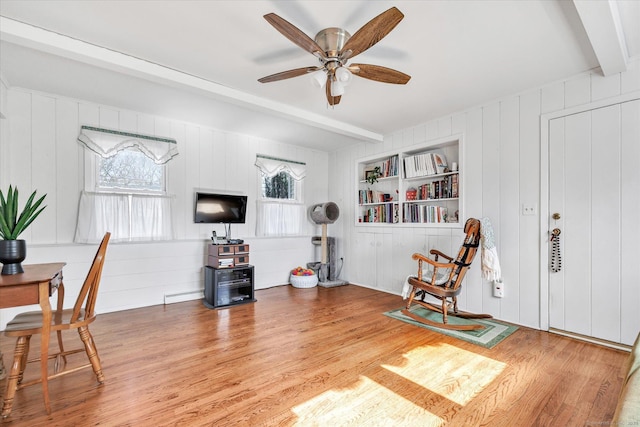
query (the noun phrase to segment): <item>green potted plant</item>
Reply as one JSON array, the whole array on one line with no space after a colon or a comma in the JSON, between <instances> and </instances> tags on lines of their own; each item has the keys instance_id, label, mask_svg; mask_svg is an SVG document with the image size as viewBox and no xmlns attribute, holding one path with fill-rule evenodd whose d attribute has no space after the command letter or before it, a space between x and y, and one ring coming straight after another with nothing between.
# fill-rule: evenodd
<instances>
[{"instance_id":1,"label":"green potted plant","mask_svg":"<svg viewBox=\"0 0 640 427\"><path fill-rule=\"evenodd\" d=\"M18 188L13 188L10 184L6 199L1 189L0 192L0 239L0 261L3 265L1 273L3 275L22 273L23 269L21 263L26 257L26 241L17 239L20 234L36 219L46 206L39 208L46 196L46 194L34 202L36 191L32 193L18 216Z\"/></svg>"},{"instance_id":2,"label":"green potted plant","mask_svg":"<svg viewBox=\"0 0 640 427\"><path fill-rule=\"evenodd\" d=\"M367 171L366 174L366 178L367 182L372 185L376 182L378 182L378 179L381 175L381 168L378 166L376 166L372 169Z\"/></svg>"}]
</instances>

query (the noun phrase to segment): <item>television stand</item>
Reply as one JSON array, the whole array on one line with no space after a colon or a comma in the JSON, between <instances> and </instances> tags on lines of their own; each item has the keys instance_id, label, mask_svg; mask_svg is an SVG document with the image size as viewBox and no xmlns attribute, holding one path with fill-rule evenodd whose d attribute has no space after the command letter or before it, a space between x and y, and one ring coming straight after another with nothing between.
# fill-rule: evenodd
<instances>
[{"instance_id":1,"label":"television stand","mask_svg":"<svg viewBox=\"0 0 640 427\"><path fill-rule=\"evenodd\" d=\"M208 308L212 309L248 303L256 301L254 294L254 266L249 265L249 245L239 244L216 245L211 243L208 247L208 265L204 267L204 295L203 304Z\"/></svg>"}]
</instances>

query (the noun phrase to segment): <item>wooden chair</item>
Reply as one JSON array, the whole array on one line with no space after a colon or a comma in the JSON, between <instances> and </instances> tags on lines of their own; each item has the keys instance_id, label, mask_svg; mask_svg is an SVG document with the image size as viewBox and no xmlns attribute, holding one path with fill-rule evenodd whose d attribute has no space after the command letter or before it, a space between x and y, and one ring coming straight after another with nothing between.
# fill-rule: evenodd
<instances>
[{"instance_id":1,"label":"wooden chair","mask_svg":"<svg viewBox=\"0 0 640 427\"><path fill-rule=\"evenodd\" d=\"M454 325L448 323L447 314L465 318L489 318L493 316L486 314L476 314L459 311L457 305L457 296L462 290L461 286L467 271L474 259L480 243L480 223L478 219L471 218L466 221L464 229L466 235L456 258L451 257L435 249L430 250L430 254L434 256L433 260L419 253L414 253L412 258L418 261L418 270L417 277L410 277L408 281L412 288L406 307L402 312L416 321L429 325L448 329L465 330L484 329L483 325ZM410 308L414 302L428 309L442 314L442 323L432 321L419 316L411 312ZM440 300L441 306L425 301L427 295ZM427 271L422 271L425 264L429 267ZM439 261L440 258L444 258L446 262Z\"/></svg>"},{"instance_id":2,"label":"wooden chair","mask_svg":"<svg viewBox=\"0 0 640 427\"><path fill-rule=\"evenodd\" d=\"M7 381L7 390L3 406L2 415L6 416L10 413L15 393L19 389L42 382L42 376L46 374L48 379L56 378L91 366L100 385L104 382L104 378L99 357L91 334L87 326L96 319L95 306L107 247L111 234L107 232L104 236L73 308L62 310L62 300L64 296L64 288L60 285L58 300L58 308L52 312L51 332L56 331L58 340L59 352L49 356L55 358L54 373L50 375L44 371L40 378L23 384L22 379L27 363L40 361L40 358L27 360L31 336L42 333L42 311L27 312L19 314L6 325L5 336L17 338L13 363ZM62 331L77 329L84 348L65 351L62 340ZM59 371L61 361L66 366L66 356L85 351L90 362L81 366ZM45 402L50 401L47 394ZM47 390L43 391L48 394Z\"/></svg>"}]
</instances>

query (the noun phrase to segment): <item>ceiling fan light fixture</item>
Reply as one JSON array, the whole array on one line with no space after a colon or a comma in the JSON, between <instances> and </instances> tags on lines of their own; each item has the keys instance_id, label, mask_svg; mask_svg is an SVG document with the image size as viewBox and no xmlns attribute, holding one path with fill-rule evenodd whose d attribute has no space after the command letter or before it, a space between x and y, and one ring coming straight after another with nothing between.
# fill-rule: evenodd
<instances>
[{"instance_id":1,"label":"ceiling fan light fixture","mask_svg":"<svg viewBox=\"0 0 640 427\"><path fill-rule=\"evenodd\" d=\"M331 96L334 97L342 96L343 95L345 91L344 84L338 80L334 80L331 85Z\"/></svg>"},{"instance_id":2,"label":"ceiling fan light fixture","mask_svg":"<svg viewBox=\"0 0 640 427\"><path fill-rule=\"evenodd\" d=\"M340 67L335 70L336 80L346 86L347 85L351 82L353 76L351 72L347 68L343 67Z\"/></svg>"},{"instance_id":3,"label":"ceiling fan light fixture","mask_svg":"<svg viewBox=\"0 0 640 427\"><path fill-rule=\"evenodd\" d=\"M324 88L325 87L327 78L326 71L322 69L312 72L310 75L310 80L313 86L320 88Z\"/></svg>"}]
</instances>

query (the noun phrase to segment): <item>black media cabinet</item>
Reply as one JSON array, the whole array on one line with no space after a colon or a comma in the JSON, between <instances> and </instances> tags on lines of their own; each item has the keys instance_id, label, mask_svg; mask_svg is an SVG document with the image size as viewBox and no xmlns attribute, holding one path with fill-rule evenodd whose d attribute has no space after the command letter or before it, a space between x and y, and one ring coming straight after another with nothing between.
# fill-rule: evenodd
<instances>
[{"instance_id":1,"label":"black media cabinet","mask_svg":"<svg viewBox=\"0 0 640 427\"><path fill-rule=\"evenodd\" d=\"M209 245L209 265L204 267L204 295L203 304L209 308L216 308L232 306L256 301L254 294L254 267L248 264L248 245Z\"/></svg>"}]
</instances>

